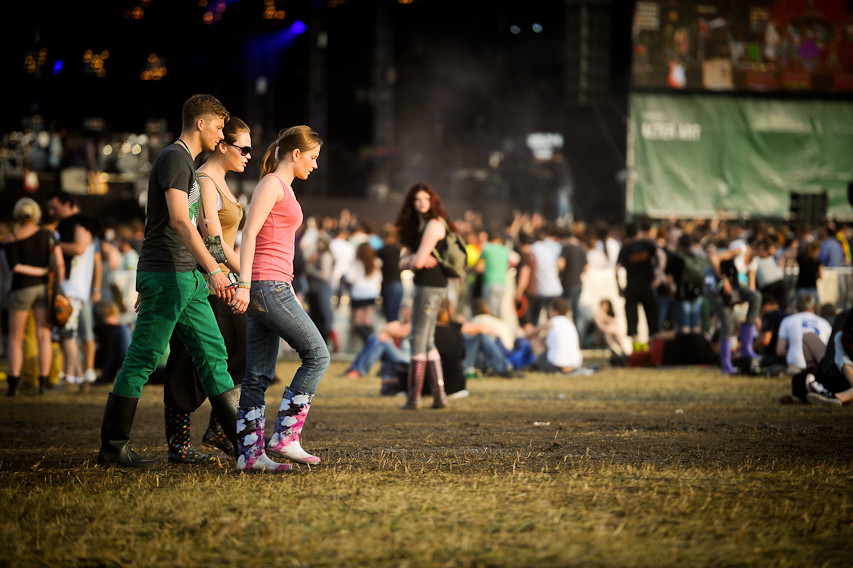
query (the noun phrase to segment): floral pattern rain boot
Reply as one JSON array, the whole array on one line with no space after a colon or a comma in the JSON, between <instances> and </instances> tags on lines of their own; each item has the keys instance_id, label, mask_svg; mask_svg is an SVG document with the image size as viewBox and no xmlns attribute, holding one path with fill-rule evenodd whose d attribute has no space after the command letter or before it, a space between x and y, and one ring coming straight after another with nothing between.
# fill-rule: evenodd
<instances>
[{"instance_id":1,"label":"floral pattern rain boot","mask_svg":"<svg viewBox=\"0 0 853 568\"><path fill-rule=\"evenodd\" d=\"M302 447L300 441L300 434L302 430L314 396L292 390L289 387L285 389L276 423L275 429L267 449L270 455L287 459L299 463L312 465L320 463L321 458L308 454Z\"/></svg>"},{"instance_id":2,"label":"floral pattern rain boot","mask_svg":"<svg viewBox=\"0 0 853 568\"><path fill-rule=\"evenodd\" d=\"M291 464L278 463L270 459L265 452L265 406L243 408L238 408L238 416L236 429L237 433L238 447L237 470L243 472L266 472L275 473L286 472L292 468Z\"/></svg>"}]
</instances>

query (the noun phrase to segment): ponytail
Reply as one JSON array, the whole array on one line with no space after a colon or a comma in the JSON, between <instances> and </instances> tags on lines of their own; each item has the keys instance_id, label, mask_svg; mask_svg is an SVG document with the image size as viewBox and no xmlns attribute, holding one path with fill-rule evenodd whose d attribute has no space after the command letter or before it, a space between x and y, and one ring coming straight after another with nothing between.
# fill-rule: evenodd
<instances>
[{"instance_id":1,"label":"ponytail","mask_svg":"<svg viewBox=\"0 0 853 568\"><path fill-rule=\"evenodd\" d=\"M288 154L296 149L305 152L324 143L317 133L309 127L304 125L300 125L281 130L275 140L268 148L262 160L260 178L274 171L279 166L281 152Z\"/></svg>"}]
</instances>

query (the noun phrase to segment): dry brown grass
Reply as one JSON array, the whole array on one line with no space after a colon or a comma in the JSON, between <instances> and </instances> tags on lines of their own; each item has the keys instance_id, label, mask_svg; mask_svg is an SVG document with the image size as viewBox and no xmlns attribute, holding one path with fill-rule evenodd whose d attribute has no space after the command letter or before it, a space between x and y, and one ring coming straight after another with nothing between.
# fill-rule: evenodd
<instances>
[{"instance_id":1,"label":"dry brown grass","mask_svg":"<svg viewBox=\"0 0 853 568\"><path fill-rule=\"evenodd\" d=\"M105 391L0 400L0 504L3 508L0 566L131 566L483 566L850 566L846 542L853 536L851 500L852 410L778 405L777 398L787 390L787 379L727 378L710 369L607 369L591 377L565 378L531 374L524 380L481 379L470 382L471 398L453 402L449 411L399 411L399 400L379 397L377 379L340 379L343 363L335 363L321 386L305 432L305 446L325 458L322 465L280 476L238 475L227 460L201 468L166 464L143 473L94 465ZM161 391L152 385L143 394L134 430L134 447L146 454L164 456ZM276 409L283 385L271 387L267 407ZM206 406L195 420L195 437L200 437L207 415ZM282 363L281 376L292 374L293 363Z\"/></svg>"}]
</instances>

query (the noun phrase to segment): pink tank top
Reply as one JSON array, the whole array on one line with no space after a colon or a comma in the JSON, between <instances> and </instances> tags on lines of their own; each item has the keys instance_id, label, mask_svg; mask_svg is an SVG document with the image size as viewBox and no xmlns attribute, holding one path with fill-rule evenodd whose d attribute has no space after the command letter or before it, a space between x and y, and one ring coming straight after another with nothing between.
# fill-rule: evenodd
<instances>
[{"instance_id":1,"label":"pink tank top","mask_svg":"<svg viewBox=\"0 0 853 568\"><path fill-rule=\"evenodd\" d=\"M283 197L275 204L260 230L256 240L256 248L252 268L252 280L269 280L284 281L290 283L293 279L293 262L295 251L295 233L303 221L303 212L291 188L278 176L270 173L281 183L284 193Z\"/></svg>"}]
</instances>

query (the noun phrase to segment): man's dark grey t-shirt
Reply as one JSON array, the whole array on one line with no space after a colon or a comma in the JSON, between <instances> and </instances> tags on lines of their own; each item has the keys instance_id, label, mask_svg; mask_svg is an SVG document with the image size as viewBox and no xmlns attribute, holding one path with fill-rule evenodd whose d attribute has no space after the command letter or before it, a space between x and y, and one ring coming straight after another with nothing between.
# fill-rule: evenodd
<instances>
[{"instance_id":1,"label":"man's dark grey t-shirt","mask_svg":"<svg viewBox=\"0 0 853 568\"><path fill-rule=\"evenodd\" d=\"M165 193L169 187L188 193L189 215L192 224L197 223L200 193L197 176L193 160L188 150L179 143L174 143L162 150L155 160L149 176L148 197L144 238L138 264L137 270L157 272L189 272L196 268L197 262L186 248L171 224Z\"/></svg>"}]
</instances>

